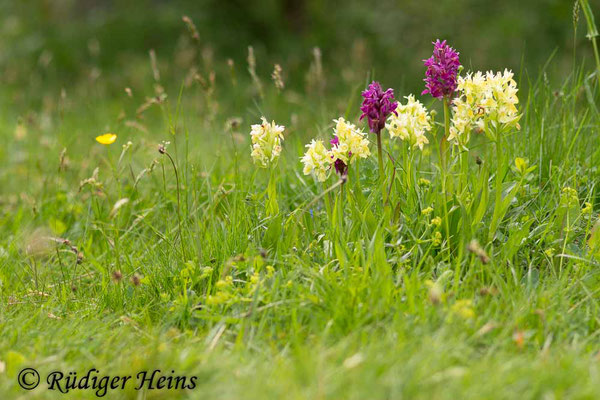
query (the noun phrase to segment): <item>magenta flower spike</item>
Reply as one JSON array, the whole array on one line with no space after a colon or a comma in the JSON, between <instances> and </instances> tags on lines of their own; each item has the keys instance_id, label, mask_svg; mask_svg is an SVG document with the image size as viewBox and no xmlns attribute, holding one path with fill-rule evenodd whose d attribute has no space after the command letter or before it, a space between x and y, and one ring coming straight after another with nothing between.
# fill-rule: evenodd
<instances>
[{"instance_id":1,"label":"magenta flower spike","mask_svg":"<svg viewBox=\"0 0 600 400\"><path fill-rule=\"evenodd\" d=\"M445 40L440 42L438 38L434 44L433 54L429 59L423 60L424 64L427 68L425 82L426 89L421 94L431 94L434 98L441 99L445 97L451 99L457 89L457 80L458 70L460 66L459 55L453 48L447 45Z\"/></svg>"},{"instance_id":2,"label":"magenta flower spike","mask_svg":"<svg viewBox=\"0 0 600 400\"><path fill-rule=\"evenodd\" d=\"M395 111L397 104L394 100L394 96L393 89L382 90L381 85L374 80L362 94L364 98L361 108L362 113L360 120L367 118L370 131L377 134L385 127L385 123L388 116Z\"/></svg>"},{"instance_id":3,"label":"magenta flower spike","mask_svg":"<svg viewBox=\"0 0 600 400\"><path fill-rule=\"evenodd\" d=\"M337 174L343 179L345 179L348 173L348 166L344 161L340 159L336 159L334 162L334 167Z\"/></svg>"}]
</instances>

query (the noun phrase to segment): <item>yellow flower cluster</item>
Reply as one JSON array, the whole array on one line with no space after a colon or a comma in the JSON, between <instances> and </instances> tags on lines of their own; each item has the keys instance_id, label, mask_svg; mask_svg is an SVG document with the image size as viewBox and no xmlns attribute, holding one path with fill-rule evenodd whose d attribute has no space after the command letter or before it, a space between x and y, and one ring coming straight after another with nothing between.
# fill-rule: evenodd
<instances>
[{"instance_id":1,"label":"yellow flower cluster","mask_svg":"<svg viewBox=\"0 0 600 400\"><path fill-rule=\"evenodd\" d=\"M399 103L396 109L397 115L392 113L386 123L386 127L392 138L398 137L402 140L407 141L411 147L418 147L421 151L425 144L430 143L424 133L431 129L430 116L425 106L412 95L405 97L408 103L404 104Z\"/></svg>"},{"instance_id":2,"label":"yellow flower cluster","mask_svg":"<svg viewBox=\"0 0 600 400\"><path fill-rule=\"evenodd\" d=\"M495 73L489 71L485 75L479 71L474 74L470 73L463 77L459 77L457 87L459 95L453 102L453 114L448 141L463 145L468 142L471 130L476 128L492 135L498 130L506 127L520 129L518 122L520 117L517 107L518 102L516 82L514 80L512 71L507 70Z\"/></svg>"},{"instance_id":3,"label":"yellow flower cluster","mask_svg":"<svg viewBox=\"0 0 600 400\"><path fill-rule=\"evenodd\" d=\"M264 116L262 118L262 124L256 124L251 126L252 151L251 154L255 164L261 167L265 168L276 161L279 157L282 149L281 146L281 141L284 139L283 132L286 127L282 126L276 125L274 121L269 124Z\"/></svg>"},{"instance_id":4,"label":"yellow flower cluster","mask_svg":"<svg viewBox=\"0 0 600 400\"><path fill-rule=\"evenodd\" d=\"M313 173L318 181L321 182L325 181L332 162L332 158L330 152L325 147L322 140L312 140L310 144L306 145L307 150L301 160L304 165L303 173L306 175Z\"/></svg>"},{"instance_id":5,"label":"yellow flower cluster","mask_svg":"<svg viewBox=\"0 0 600 400\"><path fill-rule=\"evenodd\" d=\"M335 141L330 151L324 145L322 140L312 140L310 144L306 145L307 149L301 160L304 165L303 172L306 175L313 174L319 182L325 181L332 164L338 159L342 160L346 164L351 163L356 157L365 158L370 155L369 142L365 133L357 129L355 125L347 122L343 117L333 121L337 124L334 129Z\"/></svg>"},{"instance_id":6,"label":"yellow flower cluster","mask_svg":"<svg viewBox=\"0 0 600 400\"><path fill-rule=\"evenodd\" d=\"M369 143L365 136L365 133L357 129L355 125L348 122L343 118L340 118L336 120L335 119L336 125L334 133L338 140L338 144L334 146L331 151L334 159L339 159L348 164L354 156L362 158L366 158L371 154L368 145Z\"/></svg>"},{"instance_id":7,"label":"yellow flower cluster","mask_svg":"<svg viewBox=\"0 0 600 400\"><path fill-rule=\"evenodd\" d=\"M567 206L571 206L578 205L579 203L578 191L570 187L564 187L561 192L560 201L561 205Z\"/></svg>"}]
</instances>

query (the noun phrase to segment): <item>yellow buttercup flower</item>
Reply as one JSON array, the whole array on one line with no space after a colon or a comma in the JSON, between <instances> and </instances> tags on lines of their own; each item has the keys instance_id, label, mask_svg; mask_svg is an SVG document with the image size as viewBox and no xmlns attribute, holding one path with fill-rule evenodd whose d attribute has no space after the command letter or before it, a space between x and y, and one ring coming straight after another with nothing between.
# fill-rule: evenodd
<instances>
[{"instance_id":1,"label":"yellow buttercup flower","mask_svg":"<svg viewBox=\"0 0 600 400\"><path fill-rule=\"evenodd\" d=\"M424 133L431 129L430 116L427 110L423 104L415 99L413 95L406 96L407 104L398 104L396 111L397 114L392 113L386 123L386 128L392 138L398 137L402 140L407 141L413 147L418 147L421 151L425 144L430 143Z\"/></svg>"},{"instance_id":2,"label":"yellow buttercup flower","mask_svg":"<svg viewBox=\"0 0 600 400\"><path fill-rule=\"evenodd\" d=\"M256 124L251 126L252 151L251 154L255 164L261 167L265 168L276 161L279 157L282 149L281 147L281 143L284 139L283 132L286 127L277 125L273 121L269 124L264 116L262 119L262 124Z\"/></svg>"},{"instance_id":3,"label":"yellow buttercup flower","mask_svg":"<svg viewBox=\"0 0 600 400\"><path fill-rule=\"evenodd\" d=\"M306 175L314 174L318 181L321 182L325 181L332 162L332 157L331 152L326 149L322 141L323 140L312 140L310 144L306 145L307 150L301 159L304 165L303 173Z\"/></svg>"},{"instance_id":4,"label":"yellow buttercup flower","mask_svg":"<svg viewBox=\"0 0 600 400\"><path fill-rule=\"evenodd\" d=\"M117 135L113 133L107 133L96 137L95 140L99 143L105 145L109 145L115 142L117 138Z\"/></svg>"}]
</instances>

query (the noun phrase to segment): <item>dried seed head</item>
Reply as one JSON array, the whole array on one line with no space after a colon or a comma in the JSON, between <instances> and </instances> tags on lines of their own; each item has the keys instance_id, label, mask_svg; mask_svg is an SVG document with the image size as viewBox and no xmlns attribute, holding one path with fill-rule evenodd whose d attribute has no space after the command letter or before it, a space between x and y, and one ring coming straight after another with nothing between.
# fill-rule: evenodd
<instances>
[{"instance_id":1,"label":"dried seed head","mask_svg":"<svg viewBox=\"0 0 600 400\"><path fill-rule=\"evenodd\" d=\"M233 117L226 120L226 130L235 131L239 129L242 122L242 119L238 117Z\"/></svg>"},{"instance_id":2,"label":"dried seed head","mask_svg":"<svg viewBox=\"0 0 600 400\"><path fill-rule=\"evenodd\" d=\"M489 263L490 259L486 252L484 250L476 239L473 239L469 244L467 248L470 252L474 253L475 255L479 257L480 261L484 264L485 264Z\"/></svg>"},{"instance_id":3,"label":"dried seed head","mask_svg":"<svg viewBox=\"0 0 600 400\"><path fill-rule=\"evenodd\" d=\"M320 48L316 47L313 50L313 61L312 61L306 76L307 90L318 94L322 96L325 85L325 80L322 63L322 54Z\"/></svg>"},{"instance_id":4,"label":"dried seed head","mask_svg":"<svg viewBox=\"0 0 600 400\"><path fill-rule=\"evenodd\" d=\"M155 50L152 48L149 52L150 59L151 63L152 73L153 71L153 77L156 82L160 82L160 73L158 68L158 64Z\"/></svg>"},{"instance_id":5,"label":"dried seed head","mask_svg":"<svg viewBox=\"0 0 600 400\"><path fill-rule=\"evenodd\" d=\"M141 283L141 276L137 274L134 274L131 278L131 282L134 286L138 287Z\"/></svg>"},{"instance_id":6,"label":"dried seed head","mask_svg":"<svg viewBox=\"0 0 600 400\"><path fill-rule=\"evenodd\" d=\"M262 84L256 72L256 59L253 47L249 45L248 50L248 55L247 59L248 67L248 71L251 76L254 85L256 90L260 97L263 97Z\"/></svg>"},{"instance_id":7,"label":"dried seed head","mask_svg":"<svg viewBox=\"0 0 600 400\"><path fill-rule=\"evenodd\" d=\"M113 271L111 275L113 282L118 283L122 280L123 276L121 272L122 271L116 270L114 271Z\"/></svg>"},{"instance_id":8,"label":"dried seed head","mask_svg":"<svg viewBox=\"0 0 600 400\"><path fill-rule=\"evenodd\" d=\"M282 74L282 69L280 65L275 63L274 68L274 69L271 76L276 87L278 91L280 91L284 89L285 85L283 81Z\"/></svg>"},{"instance_id":9,"label":"dried seed head","mask_svg":"<svg viewBox=\"0 0 600 400\"><path fill-rule=\"evenodd\" d=\"M67 153L67 149L65 148L64 147L60 154L59 159L59 171L63 171L67 169L68 162Z\"/></svg>"},{"instance_id":10,"label":"dried seed head","mask_svg":"<svg viewBox=\"0 0 600 400\"><path fill-rule=\"evenodd\" d=\"M190 33L190 34L194 40L199 42L200 38L198 31L195 25L191 19L190 17L183 15L182 20L186 25Z\"/></svg>"},{"instance_id":11,"label":"dried seed head","mask_svg":"<svg viewBox=\"0 0 600 400\"><path fill-rule=\"evenodd\" d=\"M428 298L430 302L434 305L437 305L441 303L443 296L443 291L439 284L435 283L429 288L428 294Z\"/></svg>"},{"instance_id":12,"label":"dried seed head","mask_svg":"<svg viewBox=\"0 0 600 400\"><path fill-rule=\"evenodd\" d=\"M496 296L499 292L497 291L499 290L494 287L481 287L479 291L479 295L484 296Z\"/></svg>"}]
</instances>

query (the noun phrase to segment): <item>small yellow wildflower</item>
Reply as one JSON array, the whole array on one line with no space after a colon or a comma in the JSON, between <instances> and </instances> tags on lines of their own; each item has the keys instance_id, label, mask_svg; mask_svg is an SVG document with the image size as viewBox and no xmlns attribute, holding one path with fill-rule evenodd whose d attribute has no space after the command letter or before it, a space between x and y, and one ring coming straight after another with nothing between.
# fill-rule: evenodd
<instances>
[{"instance_id":1,"label":"small yellow wildflower","mask_svg":"<svg viewBox=\"0 0 600 400\"><path fill-rule=\"evenodd\" d=\"M524 174L526 171L528 167L528 161L525 159L518 157L515 160L515 166L517 170L518 171L522 174Z\"/></svg>"},{"instance_id":2,"label":"small yellow wildflower","mask_svg":"<svg viewBox=\"0 0 600 400\"><path fill-rule=\"evenodd\" d=\"M410 95L406 97L408 103L404 104L399 103L396 110L396 114L392 113L386 123L386 127L392 138L398 137L402 140L407 141L411 147L417 147L421 150L423 150L424 145L430 143L424 133L431 129L430 116L424 105L419 101L415 99L414 95Z\"/></svg>"},{"instance_id":3,"label":"small yellow wildflower","mask_svg":"<svg viewBox=\"0 0 600 400\"><path fill-rule=\"evenodd\" d=\"M227 282L223 280L218 280L220 281L217 281L215 285L216 287L221 289L227 287Z\"/></svg>"},{"instance_id":4,"label":"small yellow wildflower","mask_svg":"<svg viewBox=\"0 0 600 400\"><path fill-rule=\"evenodd\" d=\"M209 295L206 300L207 305L218 305L226 303L230 298L231 297L229 293L225 292L218 292L214 295Z\"/></svg>"},{"instance_id":5,"label":"small yellow wildflower","mask_svg":"<svg viewBox=\"0 0 600 400\"><path fill-rule=\"evenodd\" d=\"M310 144L306 145L307 150L301 160L304 165L303 173L306 175L313 174L320 183L326 180L328 171L330 170L332 159L331 152L327 150L321 140L312 140Z\"/></svg>"},{"instance_id":6,"label":"small yellow wildflower","mask_svg":"<svg viewBox=\"0 0 600 400\"><path fill-rule=\"evenodd\" d=\"M438 246L440 245L442 241L442 237L441 232L437 231L434 234L433 241L434 242L432 242L434 246Z\"/></svg>"},{"instance_id":7,"label":"small yellow wildflower","mask_svg":"<svg viewBox=\"0 0 600 400\"><path fill-rule=\"evenodd\" d=\"M567 206L572 206L578 204L579 204L579 200L577 191L574 189L570 187L566 187L562 189L562 191L560 201L562 205Z\"/></svg>"},{"instance_id":8,"label":"small yellow wildflower","mask_svg":"<svg viewBox=\"0 0 600 400\"><path fill-rule=\"evenodd\" d=\"M473 308L472 300L468 299L461 299L463 300L458 300L452 305L451 310L452 313L461 317L464 319L471 319L475 317L475 312Z\"/></svg>"},{"instance_id":9,"label":"small yellow wildflower","mask_svg":"<svg viewBox=\"0 0 600 400\"><path fill-rule=\"evenodd\" d=\"M224 281L223 279L222 279L216 282L215 286L220 289L222 289L232 285L233 283L233 279L231 276L227 276Z\"/></svg>"},{"instance_id":10,"label":"small yellow wildflower","mask_svg":"<svg viewBox=\"0 0 600 400\"><path fill-rule=\"evenodd\" d=\"M591 214L593 210L593 205L590 203L585 201L584 206L582 209L582 213L585 214Z\"/></svg>"},{"instance_id":11,"label":"small yellow wildflower","mask_svg":"<svg viewBox=\"0 0 600 400\"><path fill-rule=\"evenodd\" d=\"M432 207L428 207L424 209L423 209L421 213L421 214L426 216L430 214L434 211Z\"/></svg>"},{"instance_id":12,"label":"small yellow wildflower","mask_svg":"<svg viewBox=\"0 0 600 400\"><path fill-rule=\"evenodd\" d=\"M202 273L200 277L200 279L204 279L209 277L213 272L213 268L209 266L207 266L202 268Z\"/></svg>"},{"instance_id":13,"label":"small yellow wildflower","mask_svg":"<svg viewBox=\"0 0 600 400\"><path fill-rule=\"evenodd\" d=\"M115 142L117 138L117 135L113 133L107 133L96 137L95 140L99 143L105 145L109 145Z\"/></svg>"},{"instance_id":14,"label":"small yellow wildflower","mask_svg":"<svg viewBox=\"0 0 600 400\"><path fill-rule=\"evenodd\" d=\"M276 161L279 157L282 149L281 146L281 141L284 139L283 132L286 127L277 125L273 121L269 124L264 116L262 119L262 124L256 124L251 126L252 151L251 154L255 164L261 167L265 168Z\"/></svg>"},{"instance_id":15,"label":"small yellow wildflower","mask_svg":"<svg viewBox=\"0 0 600 400\"><path fill-rule=\"evenodd\" d=\"M419 185L422 186L429 186L431 185L431 181L425 178L420 178L418 182Z\"/></svg>"},{"instance_id":16,"label":"small yellow wildflower","mask_svg":"<svg viewBox=\"0 0 600 400\"><path fill-rule=\"evenodd\" d=\"M432 218L431 223L432 226L436 226L437 227L441 226L442 220L439 216L437 217Z\"/></svg>"}]
</instances>

